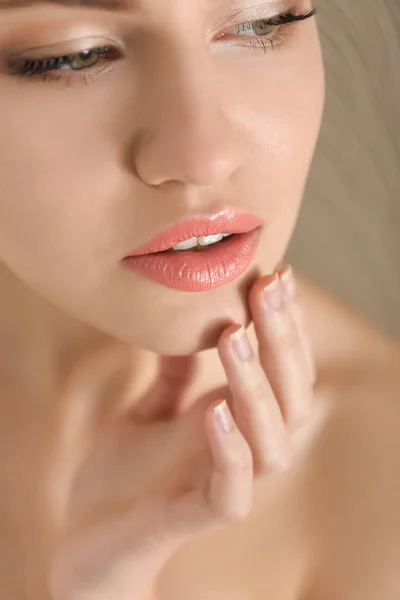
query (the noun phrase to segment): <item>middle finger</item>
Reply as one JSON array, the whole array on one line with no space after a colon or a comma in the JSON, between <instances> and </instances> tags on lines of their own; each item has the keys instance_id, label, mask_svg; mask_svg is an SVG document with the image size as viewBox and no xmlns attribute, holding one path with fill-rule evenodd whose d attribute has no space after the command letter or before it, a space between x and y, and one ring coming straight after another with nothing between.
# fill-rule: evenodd
<instances>
[{"instance_id":1,"label":"middle finger","mask_svg":"<svg viewBox=\"0 0 400 600\"><path fill-rule=\"evenodd\" d=\"M251 347L244 327L233 325L226 329L219 340L218 351L227 376L228 382L233 398L233 413L238 426L249 444L253 453L254 469L256 473L285 468L288 464L290 457L290 450L288 438L281 412L273 391L264 371Z\"/></svg>"}]
</instances>

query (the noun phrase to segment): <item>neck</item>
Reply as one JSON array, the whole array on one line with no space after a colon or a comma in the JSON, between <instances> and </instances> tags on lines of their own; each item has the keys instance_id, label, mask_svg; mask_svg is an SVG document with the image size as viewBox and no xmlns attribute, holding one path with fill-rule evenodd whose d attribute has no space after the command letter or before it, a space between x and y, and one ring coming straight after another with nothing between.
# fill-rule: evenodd
<instances>
[{"instance_id":1,"label":"neck","mask_svg":"<svg viewBox=\"0 0 400 600\"><path fill-rule=\"evenodd\" d=\"M19 392L22 398L49 399L53 406L56 400L82 395L80 390L86 389L86 399L98 398L114 390L114 404L117 399L125 400L121 390L128 390L131 399L145 390L157 357L151 353L138 347L129 346L67 315L34 292L0 264L0 287L2 291L0 299L0 380L3 385ZM327 313L334 313L334 303L306 279L296 274L307 315L312 343L317 360L321 367L331 362L334 347L328 347L326 343ZM331 331L332 342L344 333Z\"/></svg>"},{"instance_id":2,"label":"neck","mask_svg":"<svg viewBox=\"0 0 400 600\"><path fill-rule=\"evenodd\" d=\"M66 389L80 386L84 378L86 387L100 386L93 375L100 372L106 380L108 372L116 382L116 373L130 372L130 380L135 365L139 366L150 354L138 348L133 348L70 317L28 288L16 277L0 265L0 286L2 291L0 299L0 376L1 382L26 397L53 398L59 397Z\"/></svg>"}]
</instances>

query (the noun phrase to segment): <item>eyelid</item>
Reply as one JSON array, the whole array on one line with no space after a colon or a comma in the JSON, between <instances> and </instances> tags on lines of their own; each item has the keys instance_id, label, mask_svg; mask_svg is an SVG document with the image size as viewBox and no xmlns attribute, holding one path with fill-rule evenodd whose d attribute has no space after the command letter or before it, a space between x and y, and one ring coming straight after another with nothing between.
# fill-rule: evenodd
<instances>
[{"instance_id":1,"label":"eyelid","mask_svg":"<svg viewBox=\"0 0 400 600\"><path fill-rule=\"evenodd\" d=\"M8 55L7 59L24 59L39 60L54 57L78 54L87 50L105 46L110 46L117 47L122 53L123 50L122 44L113 39L108 38L105 36L90 36L92 37L80 38L55 44L38 47L31 47Z\"/></svg>"},{"instance_id":2,"label":"eyelid","mask_svg":"<svg viewBox=\"0 0 400 600\"><path fill-rule=\"evenodd\" d=\"M258 4L252 7L241 9L226 17L213 29L213 33L216 33L222 29L231 27L248 21L267 20L278 16L291 8L295 10L293 7L294 1L283 3L279 7L276 2L272 5L269 3Z\"/></svg>"}]
</instances>

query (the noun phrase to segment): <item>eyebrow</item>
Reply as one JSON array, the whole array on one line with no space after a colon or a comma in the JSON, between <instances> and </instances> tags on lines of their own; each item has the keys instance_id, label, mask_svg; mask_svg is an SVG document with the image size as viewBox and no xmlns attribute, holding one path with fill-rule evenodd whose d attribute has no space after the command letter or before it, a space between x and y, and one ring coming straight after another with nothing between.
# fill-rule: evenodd
<instances>
[{"instance_id":1,"label":"eyebrow","mask_svg":"<svg viewBox=\"0 0 400 600\"><path fill-rule=\"evenodd\" d=\"M101 9L111 11L117 11L126 10L131 3L126 0L0 0L0 11L2 10L24 8L39 6L45 6L46 4L70 7L80 7Z\"/></svg>"}]
</instances>

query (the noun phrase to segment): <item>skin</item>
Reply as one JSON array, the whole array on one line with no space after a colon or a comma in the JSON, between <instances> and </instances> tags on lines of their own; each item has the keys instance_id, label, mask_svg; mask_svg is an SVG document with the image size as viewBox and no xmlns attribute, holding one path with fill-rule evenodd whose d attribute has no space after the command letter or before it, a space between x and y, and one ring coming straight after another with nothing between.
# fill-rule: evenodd
<instances>
[{"instance_id":1,"label":"skin","mask_svg":"<svg viewBox=\"0 0 400 600\"><path fill-rule=\"evenodd\" d=\"M242 597L251 598L367 598L359 575L366 564L378 581L392 582L391 558L398 555L394 500L400 490L393 475L398 464L382 469L394 446L399 418L393 401L397 388L398 345L373 329L299 275L298 294L278 310L267 308L264 289L276 269L282 282L285 269L279 267L295 225L320 126L324 95L323 69L315 20L288 27L279 50L251 51L239 41L205 42L204 32L228 29L229 3L157 0L138 13L131 7L119 12L45 6L3 11L0 21L1 74L0 223L0 369L4 415L1 421L1 478L3 489L0 585L3 595L17 599L47 600L50 585L53 600L77 600L101 587L103 600L156 597L165 600ZM187 294L163 288L121 268L122 257L166 227L194 213L214 211L231 207L256 213L266 220L253 266L237 281L204 294ZM87 86L80 83L25 81L4 73L5 59L14 51L48 46L62 54L82 51L75 41L96 35L96 41L122 46L124 57ZM239 361L230 335L246 324L254 355L250 360ZM233 432L225 434L218 428L213 409L225 397L235 420ZM265 17L244 10L251 3L243 3L243 22L266 17L274 3L265 2ZM370 481L376 479L380 496L365 481L361 466L368 456ZM372 523L357 517L360 504L376 517ZM378 550L367 546L371 526ZM310 9L308 2L297 2L299 10ZM372 459L367 441L376 440ZM380 543L388 554L379 559ZM21 578L21 556L26 557Z\"/></svg>"},{"instance_id":2,"label":"skin","mask_svg":"<svg viewBox=\"0 0 400 600\"><path fill-rule=\"evenodd\" d=\"M124 47L126 59L106 64L114 68L89 85L22 84L17 78L1 77L0 90L4 103L1 119L3 149L0 171L3 190L0 208L0 256L4 265L47 300L74 319L128 343L157 353L180 355L215 346L224 324L249 320L245 299L257 276L271 272L283 257L297 218L307 173L319 130L323 103L323 73L316 24L311 20L293 28L286 44L274 53L248 47L244 38L205 45L202 23L210 23L204 32L231 30L234 25L228 3L195 2L185 11L186 1L147 3L148 9L139 13L129 10L122 13L46 8L5 12L1 20L0 35L10 49L48 46L60 53L79 51L78 41L96 35L96 43L113 43ZM265 232L252 269L232 285L228 285L207 294L184 294L159 287L121 267L121 258L176 221L198 212L212 212L231 207L254 213L265 219ZM243 21L257 18L249 3L243 3ZM142 47L125 48L135 32ZM273 4L266 2L264 13L271 16ZM297 2L300 11L310 8L309 2ZM75 39L75 47L60 42ZM277 8L287 9L290 4L283 2ZM270 94L272 85L280 92Z\"/></svg>"}]
</instances>

